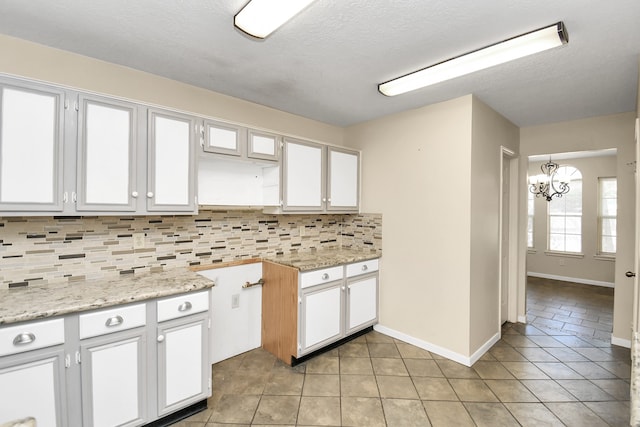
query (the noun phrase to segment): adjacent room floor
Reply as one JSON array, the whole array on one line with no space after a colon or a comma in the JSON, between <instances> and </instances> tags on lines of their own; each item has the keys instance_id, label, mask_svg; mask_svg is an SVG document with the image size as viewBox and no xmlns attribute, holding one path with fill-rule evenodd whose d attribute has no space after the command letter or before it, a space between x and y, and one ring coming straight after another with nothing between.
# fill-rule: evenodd
<instances>
[{"instance_id":1,"label":"adjacent room floor","mask_svg":"<svg viewBox=\"0 0 640 427\"><path fill-rule=\"evenodd\" d=\"M504 324L502 339L470 369L462 365L376 332L369 333L294 368L288 367L260 348L213 365L214 392L207 410L175 425L193 427L278 425L297 426L509 426L629 426L629 399L630 355L628 349L610 345L604 326L611 324L612 293L598 288L535 279L529 285L529 325ZM551 286L560 292L548 292Z\"/></svg>"}]
</instances>

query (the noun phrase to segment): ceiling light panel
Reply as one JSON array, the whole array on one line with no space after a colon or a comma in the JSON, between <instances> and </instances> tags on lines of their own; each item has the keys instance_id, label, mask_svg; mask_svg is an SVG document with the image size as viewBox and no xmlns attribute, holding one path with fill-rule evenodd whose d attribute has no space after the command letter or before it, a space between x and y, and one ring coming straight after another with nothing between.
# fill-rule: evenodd
<instances>
[{"instance_id":1,"label":"ceiling light panel","mask_svg":"<svg viewBox=\"0 0 640 427\"><path fill-rule=\"evenodd\" d=\"M273 32L316 0L251 0L234 18L234 25L244 32L254 37L263 39L269 36Z\"/></svg>"}]
</instances>

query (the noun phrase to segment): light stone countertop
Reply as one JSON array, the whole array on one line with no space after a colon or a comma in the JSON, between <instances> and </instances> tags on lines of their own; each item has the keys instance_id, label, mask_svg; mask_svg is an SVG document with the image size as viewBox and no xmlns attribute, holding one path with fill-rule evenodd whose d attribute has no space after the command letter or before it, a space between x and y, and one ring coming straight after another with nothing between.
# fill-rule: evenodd
<instances>
[{"instance_id":1,"label":"light stone countertop","mask_svg":"<svg viewBox=\"0 0 640 427\"><path fill-rule=\"evenodd\" d=\"M338 248L336 249L325 249L318 251L265 257L263 260L272 262L296 268L300 271L304 272L321 268L351 263L380 258L381 256L377 253L369 251L358 250L352 249Z\"/></svg>"},{"instance_id":2,"label":"light stone countertop","mask_svg":"<svg viewBox=\"0 0 640 427\"><path fill-rule=\"evenodd\" d=\"M160 272L122 275L120 277L72 282L63 284L51 284L0 290L0 326L7 324L38 319L79 312L173 295L210 288L216 284L188 268L176 268Z\"/></svg>"}]
</instances>

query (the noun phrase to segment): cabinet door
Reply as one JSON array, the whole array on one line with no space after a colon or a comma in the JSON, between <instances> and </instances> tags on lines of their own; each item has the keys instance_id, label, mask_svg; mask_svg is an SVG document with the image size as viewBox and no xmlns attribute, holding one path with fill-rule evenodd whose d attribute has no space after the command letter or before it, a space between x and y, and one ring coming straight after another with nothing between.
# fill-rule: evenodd
<instances>
[{"instance_id":1,"label":"cabinet door","mask_svg":"<svg viewBox=\"0 0 640 427\"><path fill-rule=\"evenodd\" d=\"M236 156L241 156L243 151L242 148L246 141L246 129L235 125L220 122L208 121L204 121L204 143L203 148L205 152L231 155Z\"/></svg>"},{"instance_id":2,"label":"cabinet door","mask_svg":"<svg viewBox=\"0 0 640 427\"><path fill-rule=\"evenodd\" d=\"M195 150L194 146L195 122L194 117L173 113L149 110L148 178L147 197L147 210L152 211L185 212L195 212Z\"/></svg>"},{"instance_id":3,"label":"cabinet door","mask_svg":"<svg viewBox=\"0 0 640 427\"><path fill-rule=\"evenodd\" d=\"M345 150L333 147L328 147L328 183L327 210L353 211L357 212L359 207L359 153L353 151Z\"/></svg>"},{"instance_id":4,"label":"cabinet door","mask_svg":"<svg viewBox=\"0 0 640 427\"><path fill-rule=\"evenodd\" d=\"M137 193L135 177L136 153L136 107L131 104L105 99L80 96L78 125L77 210L114 211L135 211Z\"/></svg>"},{"instance_id":5,"label":"cabinet door","mask_svg":"<svg viewBox=\"0 0 640 427\"><path fill-rule=\"evenodd\" d=\"M324 210L325 178L325 172L324 146L315 143L284 139L283 182L283 209L289 211L320 211Z\"/></svg>"},{"instance_id":6,"label":"cabinet door","mask_svg":"<svg viewBox=\"0 0 640 427\"><path fill-rule=\"evenodd\" d=\"M281 140L281 137L277 135L261 131L249 130L248 133L248 147L247 158L278 161L279 148Z\"/></svg>"},{"instance_id":7,"label":"cabinet door","mask_svg":"<svg viewBox=\"0 0 640 427\"><path fill-rule=\"evenodd\" d=\"M363 276L354 279L350 279L347 283L347 334L348 334L372 325L376 323L378 312L378 276L376 272L375 274Z\"/></svg>"},{"instance_id":8,"label":"cabinet door","mask_svg":"<svg viewBox=\"0 0 640 427\"><path fill-rule=\"evenodd\" d=\"M0 80L0 211L63 211L63 156L64 105L65 99L64 92L36 85L15 86Z\"/></svg>"},{"instance_id":9,"label":"cabinet door","mask_svg":"<svg viewBox=\"0 0 640 427\"><path fill-rule=\"evenodd\" d=\"M38 350L0 359L0 424L11 421L31 417L36 418L38 427L63 427L68 425L66 417L66 399L64 353L62 345L44 350Z\"/></svg>"},{"instance_id":10,"label":"cabinet door","mask_svg":"<svg viewBox=\"0 0 640 427\"><path fill-rule=\"evenodd\" d=\"M211 368L208 358L208 314L200 314L160 323L158 329L158 416L163 416L174 411L207 398L211 395L210 383L211 379Z\"/></svg>"},{"instance_id":11,"label":"cabinet door","mask_svg":"<svg viewBox=\"0 0 640 427\"><path fill-rule=\"evenodd\" d=\"M309 288L302 291L300 317L301 321L300 334L300 355L306 353L313 351L341 338L343 335L343 312L342 305L344 288L341 281L332 285Z\"/></svg>"},{"instance_id":12,"label":"cabinet door","mask_svg":"<svg viewBox=\"0 0 640 427\"><path fill-rule=\"evenodd\" d=\"M119 426L134 426L143 424L145 420L146 407L145 403L146 395L146 372L145 368L146 352L144 329L140 328L134 330L111 334L81 341L80 348L81 352L83 425L100 427Z\"/></svg>"}]
</instances>

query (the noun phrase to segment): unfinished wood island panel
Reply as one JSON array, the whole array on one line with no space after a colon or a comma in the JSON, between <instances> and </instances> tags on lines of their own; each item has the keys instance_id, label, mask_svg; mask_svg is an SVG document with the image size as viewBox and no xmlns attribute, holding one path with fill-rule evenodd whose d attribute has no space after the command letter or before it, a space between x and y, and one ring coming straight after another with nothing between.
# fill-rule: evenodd
<instances>
[{"instance_id":1,"label":"unfinished wood island panel","mask_svg":"<svg viewBox=\"0 0 640 427\"><path fill-rule=\"evenodd\" d=\"M270 262L263 261L263 278L265 282L262 292L262 347L276 356L284 362L290 365L293 357L297 357L298 321L298 269Z\"/></svg>"}]
</instances>

